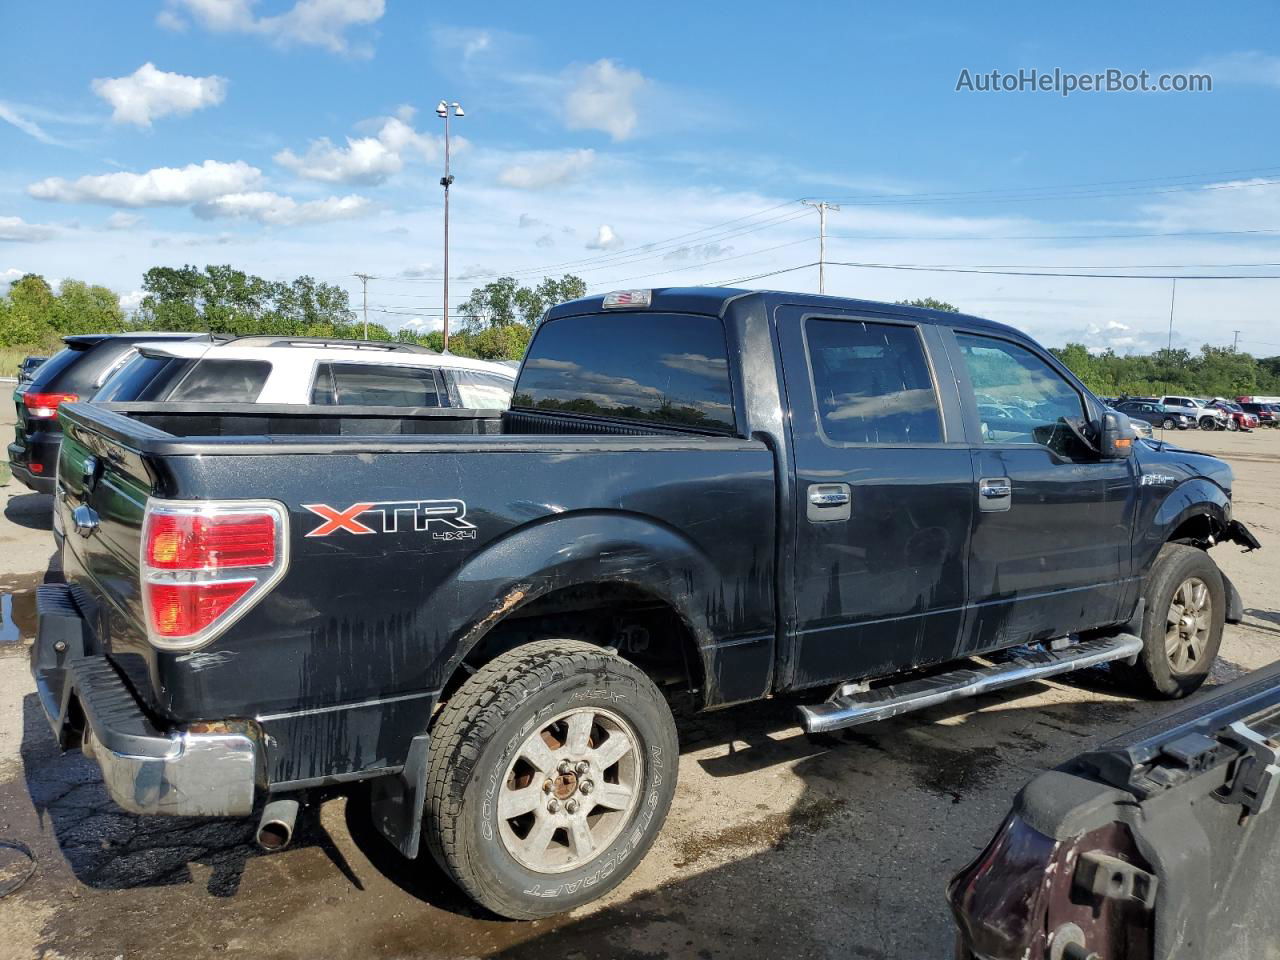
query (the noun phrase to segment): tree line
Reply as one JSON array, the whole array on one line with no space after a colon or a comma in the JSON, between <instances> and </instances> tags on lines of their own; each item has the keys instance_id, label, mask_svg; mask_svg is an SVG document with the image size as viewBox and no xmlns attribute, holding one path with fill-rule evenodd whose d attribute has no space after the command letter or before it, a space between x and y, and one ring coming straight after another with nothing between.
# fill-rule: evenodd
<instances>
[{"instance_id":1,"label":"tree line","mask_svg":"<svg viewBox=\"0 0 1280 960\"><path fill-rule=\"evenodd\" d=\"M345 289L304 276L291 281L270 281L226 265L151 268L143 277L143 298L135 311L127 313L112 290L73 279L62 280L55 289L40 275L28 274L13 282L0 299L0 346L13 352L48 353L58 348L61 337L72 334L142 330L206 331L241 335L260 334L357 339L365 332ZM1257 358L1246 352L1205 344L1198 352L1166 348L1147 355L1093 352L1081 343L1069 343L1052 351L1093 391L1103 396L1179 393L1208 396L1280 395L1280 356ZM579 277L567 275L524 286L513 277L501 277L474 289L459 307L449 346L452 353L486 359L520 359L544 311L553 304L584 296L587 284ZM419 343L437 350L442 348L442 333L406 327L394 332L377 322L368 324L368 338ZM916 306L955 312L954 305L931 298L904 301Z\"/></svg>"},{"instance_id":2,"label":"tree line","mask_svg":"<svg viewBox=\"0 0 1280 960\"><path fill-rule=\"evenodd\" d=\"M236 335L270 335L356 339L366 335L363 320L354 312L346 289L305 276L289 281L269 280L226 265L151 268L143 275L143 297L134 312L125 312L117 295L106 287L65 279L55 289L40 275L27 274L12 283L0 299L0 347L23 348L34 354L56 350L63 335L140 330L192 331ZM474 290L457 311L449 346L452 353L486 359L520 359L543 312L552 304L585 295L586 285L580 278L567 275L559 279L547 278L532 286L522 286L513 278L500 278ZM441 333L406 327L394 332L380 322L368 323L368 339L412 341L439 350L443 346Z\"/></svg>"}]
</instances>

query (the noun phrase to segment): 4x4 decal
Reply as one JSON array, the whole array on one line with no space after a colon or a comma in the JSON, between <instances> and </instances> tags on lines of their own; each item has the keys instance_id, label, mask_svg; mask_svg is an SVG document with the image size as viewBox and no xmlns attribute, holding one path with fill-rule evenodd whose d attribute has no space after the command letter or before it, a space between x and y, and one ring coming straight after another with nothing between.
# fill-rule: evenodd
<instances>
[{"instance_id":1,"label":"4x4 decal","mask_svg":"<svg viewBox=\"0 0 1280 960\"><path fill-rule=\"evenodd\" d=\"M324 504L301 504L305 508L325 521L305 535L309 537L325 537L341 530L356 535L401 532L401 523L411 522L411 529L421 532L431 531L434 539L449 540L475 539L476 527L466 519L466 503L457 499L426 500L359 502L345 508L337 508Z\"/></svg>"}]
</instances>

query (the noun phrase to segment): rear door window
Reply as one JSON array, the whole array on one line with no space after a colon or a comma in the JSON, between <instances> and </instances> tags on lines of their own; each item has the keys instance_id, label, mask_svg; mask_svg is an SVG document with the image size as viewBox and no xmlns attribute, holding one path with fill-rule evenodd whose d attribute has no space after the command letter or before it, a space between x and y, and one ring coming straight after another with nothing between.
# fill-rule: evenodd
<instances>
[{"instance_id":1,"label":"rear door window","mask_svg":"<svg viewBox=\"0 0 1280 960\"><path fill-rule=\"evenodd\" d=\"M437 374L433 368L377 364L345 363L321 363L318 368L311 398L312 404L333 405L421 407L444 406Z\"/></svg>"},{"instance_id":2,"label":"rear door window","mask_svg":"<svg viewBox=\"0 0 1280 960\"><path fill-rule=\"evenodd\" d=\"M461 405L465 408L478 409L505 409L509 406L514 383L514 379L487 372L468 369L452 369L447 373L453 379Z\"/></svg>"},{"instance_id":3,"label":"rear door window","mask_svg":"<svg viewBox=\"0 0 1280 960\"><path fill-rule=\"evenodd\" d=\"M588 415L729 433L735 429L724 326L717 316L646 313L572 316L544 322L535 336L517 382L511 406L541 411Z\"/></svg>"},{"instance_id":4,"label":"rear door window","mask_svg":"<svg viewBox=\"0 0 1280 960\"><path fill-rule=\"evenodd\" d=\"M195 363L194 367L174 388L165 399L174 402L215 402L252 403L256 401L272 369L271 363L264 361L204 358Z\"/></svg>"},{"instance_id":5,"label":"rear door window","mask_svg":"<svg viewBox=\"0 0 1280 960\"><path fill-rule=\"evenodd\" d=\"M913 444L940 443L943 437L937 396L917 328L912 326L851 320L808 318L804 328L818 412L824 436L831 442L862 444Z\"/></svg>"},{"instance_id":6,"label":"rear door window","mask_svg":"<svg viewBox=\"0 0 1280 960\"><path fill-rule=\"evenodd\" d=\"M94 398L95 403L150 401L162 398L168 391L191 367L193 360L163 356L150 356L137 354L108 380Z\"/></svg>"}]
</instances>

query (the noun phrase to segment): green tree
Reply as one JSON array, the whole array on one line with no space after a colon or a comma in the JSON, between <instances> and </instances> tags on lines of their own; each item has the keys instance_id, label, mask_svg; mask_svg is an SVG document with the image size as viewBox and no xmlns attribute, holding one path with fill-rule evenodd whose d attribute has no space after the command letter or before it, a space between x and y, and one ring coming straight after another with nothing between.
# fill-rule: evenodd
<instances>
[{"instance_id":1,"label":"green tree","mask_svg":"<svg viewBox=\"0 0 1280 960\"><path fill-rule=\"evenodd\" d=\"M469 297L460 307L466 329L476 331L520 322L530 330L536 327L549 306L586 295L586 284L580 277L565 275L559 279L545 278L535 287L519 286L514 278L503 277L474 289Z\"/></svg>"},{"instance_id":2,"label":"green tree","mask_svg":"<svg viewBox=\"0 0 1280 960\"><path fill-rule=\"evenodd\" d=\"M926 297L909 300L896 301L898 304L949 312L959 312L959 309L950 303L930 297Z\"/></svg>"}]
</instances>

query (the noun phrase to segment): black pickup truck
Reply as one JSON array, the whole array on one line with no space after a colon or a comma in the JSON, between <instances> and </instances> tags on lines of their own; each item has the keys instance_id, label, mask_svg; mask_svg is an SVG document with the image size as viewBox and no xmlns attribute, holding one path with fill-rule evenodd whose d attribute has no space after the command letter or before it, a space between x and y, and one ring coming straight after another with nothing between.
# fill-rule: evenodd
<instances>
[{"instance_id":1,"label":"black pickup truck","mask_svg":"<svg viewBox=\"0 0 1280 960\"><path fill-rule=\"evenodd\" d=\"M719 289L664 289L581 299L549 310L521 367L511 410L505 412L267 409L67 405L55 508L67 584L42 587L33 672L56 733L66 746L83 741L120 806L139 812L259 817L259 843L283 846L306 794L366 780L375 824L408 857L423 838L436 858L476 901L505 916L530 919L574 907L609 890L635 866L659 831L675 791L679 747L671 708L712 709L773 696L793 697L810 732L867 722L967 694L1112 660L1144 694L1178 698L1203 682L1227 621L1241 617L1241 600L1206 552L1223 539L1258 546L1231 512L1231 469L1216 458L1141 440L1044 349L1012 328L969 316L845 299Z\"/></svg>"}]
</instances>

